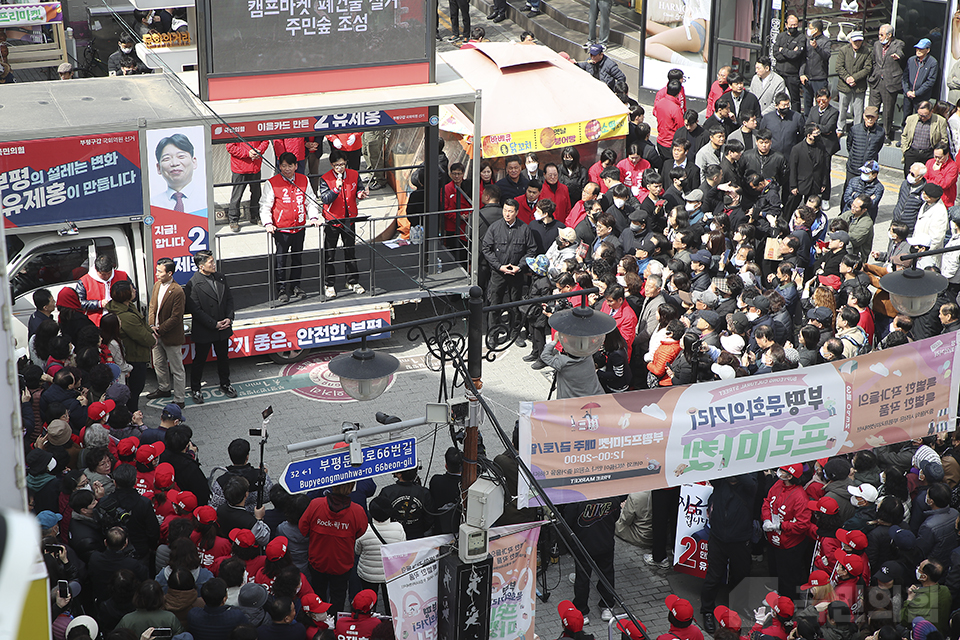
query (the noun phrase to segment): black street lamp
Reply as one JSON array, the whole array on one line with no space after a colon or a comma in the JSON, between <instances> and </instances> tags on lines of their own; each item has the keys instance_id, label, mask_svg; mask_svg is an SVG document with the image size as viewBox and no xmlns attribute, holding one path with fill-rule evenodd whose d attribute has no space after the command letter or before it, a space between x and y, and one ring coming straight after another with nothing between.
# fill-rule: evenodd
<instances>
[{"instance_id":1,"label":"black street lamp","mask_svg":"<svg viewBox=\"0 0 960 640\"><path fill-rule=\"evenodd\" d=\"M343 354L333 359L328 365L331 372L339 377L342 389L352 398L362 401L375 399L383 393L386 388L392 374L399 370L399 359L387 353L379 353L367 348L367 335L361 337L361 347L348 354Z\"/></svg>"},{"instance_id":2,"label":"black street lamp","mask_svg":"<svg viewBox=\"0 0 960 640\"><path fill-rule=\"evenodd\" d=\"M960 250L960 245L954 246L908 254L899 256L902 261L911 261L911 266L891 272L881 278L879 283L881 288L890 294L890 301L898 312L913 317L922 316L932 309L938 297L948 286L948 280L940 274L916 268L917 259L927 256L938 255Z\"/></svg>"}]
</instances>

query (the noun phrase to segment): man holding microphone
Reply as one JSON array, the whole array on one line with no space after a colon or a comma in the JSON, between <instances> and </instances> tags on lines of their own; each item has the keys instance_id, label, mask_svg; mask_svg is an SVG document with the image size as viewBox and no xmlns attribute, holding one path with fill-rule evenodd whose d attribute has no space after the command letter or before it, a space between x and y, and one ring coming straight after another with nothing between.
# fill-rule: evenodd
<instances>
[{"instance_id":1,"label":"man holding microphone","mask_svg":"<svg viewBox=\"0 0 960 640\"><path fill-rule=\"evenodd\" d=\"M347 155L344 151L334 148L329 157L332 168L320 178L320 199L323 204L323 214L326 224L323 247L325 272L324 276L325 294L327 298L336 297L335 279L336 271L334 263L338 241L342 241L347 274L347 286L359 296L366 291L359 283L358 267L355 250L356 236L356 218L358 214L358 201L370 196L357 170L347 168Z\"/></svg>"}]
</instances>

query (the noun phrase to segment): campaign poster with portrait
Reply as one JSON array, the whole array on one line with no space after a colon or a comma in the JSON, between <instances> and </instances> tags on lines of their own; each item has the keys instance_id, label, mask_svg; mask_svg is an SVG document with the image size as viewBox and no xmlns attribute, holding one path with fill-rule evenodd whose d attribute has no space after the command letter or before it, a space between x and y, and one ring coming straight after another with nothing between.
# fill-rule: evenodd
<instances>
[{"instance_id":1,"label":"campaign poster with portrait","mask_svg":"<svg viewBox=\"0 0 960 640\"><path fill-rule=\"evenodd\" d=\"M206 174L206 134L203 125L176 128L151 130L146 131L147 163L143 173L148 176L150 212L144 223L151 227L150 238L153 260L168 256L176 262L175 280L183 286L196 270L192 256L200 251L209 249L209 193Z\"/></svg>"}]
</instances>

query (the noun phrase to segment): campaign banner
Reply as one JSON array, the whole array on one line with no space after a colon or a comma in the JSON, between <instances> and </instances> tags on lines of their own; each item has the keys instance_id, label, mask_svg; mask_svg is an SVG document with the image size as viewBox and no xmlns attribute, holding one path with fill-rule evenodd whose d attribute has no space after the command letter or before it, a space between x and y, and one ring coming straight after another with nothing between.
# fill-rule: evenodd
<instances>
[{"instance_id":1,"label":"campaign banner","mask_svg":"<svg viewBox=\"0 0 960 640\"><path fill-rule=\"evenodd\" d=\"M589 397L520 403L520 453L554 503L569 503L710 480L891 444L950 430L957 406L958 382L951 372L957 368L957 333L951 333L841 361L752 377ZM521 475L520 506L538 504Z\"/></svg>"},{"instance_id":2,"label":"campaign banner","mask_svg":"<svg viewBox=\"0 0 960 640\"><path fill-rule=\"evenodd\" d=\"M139 141L137 131L114 134L43 139L0 144L0 198L5 229L118 217L138 219L143 215ZM9 5L0 9L29 5Z\"/></svg>"},{"instance_id":3,"label":"campaign banner","mask_svg":"<svg viewBox=\"0 0 960 640\"><path fill-rule=\"evenodd\" d=\"M674 570L702 578L706 577L709 532L708 527L708 504L714 488L708 484L683 484L680 490L680 495L674 553Z\"/></svg>"},{"instance_id":4,"label":"campaign banner","mask_svg":"<svg viewBox=\"0 0 960 640\"><path fill-rule=\"evenodd\" d=\"M360 340L348 340L347 334L384 328L383 333L367 337L371 340L389 337L390 309L384 310L353 315L290 321L257 326L236 328L229 340L230 358L238 358L287 351L339 345ZM192 362L196 349L188 337L187 341L181 348L185 365ZM208 361L215 360L215 355L211 348Z\"/></svg>"},{"instance_id":5,"label":"campaign banner","mask_svg":"<svg viewBox=\"0 0 960 640\"><path fill-rule=\"evenodd\" d=\"M146 131L148 162L155 164L148 183L149 189L150 215L143 220L151 229L151 245L153 262L165 256L176 262L175 281L184 286L197 270L192 257L201 250L209 250L208 190L206 176L206 145L203 125L166 129L155 129Z\"/></svg>"},{"instance_id":6,"label":"campaign banner","mask_svg":"<svg viewBox=\"0 0 960 640\"><path fill-rule=\"evenodd\" d=\"M40 25L63 21L61 2L47 3L0 5L0 29L11 27Z\"/></svg>"},{"instance_id":7,"label":"campaign banner","mask_svg":"<svg viewBox=\"0 0 960 640\"><path fill-rule=\"evenodd\" d=\"M490 158L546 150L556 147L573 146L604 139L625 136L628 131L628 116L624 114L618 116L596 119L590 121L532 130L484 136L482 140L482 154L484 158Z\"/></svg>"},{"instance_id":8,"label":"campaign banner","mask_svg":"<svg viewBox=\"0 0 960 640\"><path fill-rule=\"evenodd\" d=\"M319 131L327 133L331 132L426 123L428 119L428 107L359 112L348 112L319 116L239 122L228 125L216 125L211 128L212 140L234 142L239 135L248 138L262 137L266 135L282 137Z\"/></svg>"},{"instance_id":9,"label":"campaign banner","mask_svg":"<svg viewBox=\"0 0 960 640\"><path fill-rule=\"evenodd\" d=\"M390 610L396 638L407 640L432 640L437 637L439 573L439 547L452 543L453 535L440 535L381 546L381 553L387 585Z\"/></svg>"},{"instance_id":10,"label":"campaign banner","mask_svg":"<svg viewBox=\"0 0 960 640\"><path fill-rule=\"evenodd\" d=\"M505 533L517 527L498 527L490 530L491 538L489 545L490 553L493 558L493 576L489 640L501 640L534 639L534 629L536 594L536 560L540 526L515 533Z\"/></svg>"}]
</instances>

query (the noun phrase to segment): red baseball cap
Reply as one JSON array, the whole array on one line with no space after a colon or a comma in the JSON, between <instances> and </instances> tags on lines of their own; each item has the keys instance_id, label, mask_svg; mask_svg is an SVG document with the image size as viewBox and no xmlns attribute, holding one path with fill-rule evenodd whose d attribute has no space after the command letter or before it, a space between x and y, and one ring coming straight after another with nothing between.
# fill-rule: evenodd
<instances>
[{"instance_id":1,"label":"red baseball cap","mask_svg":"<svg viewBox=\"0 0 960 640\"><path fill-rule=\"evenodd\" d=\"M816 501L811 500L807 502L809 510L817 511L824 514L831 515L838 513L839 507L835 499L829 496L824 496Z\"/></svg>"},{"instance_id":2,"label":"red baseball cap","mask_svg":"<svg viewBox=\"0 0 960 640\"><path fill-rule=\"evenodd\" d=\"M640 628L632 621L627 618L623 618L618 621L617 626L620 631L627 634L631 640L643 640L644 635L648 630L642 622L638 623Z\"/></svg>"},{"instance_id":3,"label":"red baseball cap","mask_svg":"<svg viewBox=\"0 0 960 640\"><path fill-rule=\"evenodd\" d=\"M195 495L189 491L182 491L177 493L177 498L174 502L175 506L183 513L193 513L193 511L197 509L198 501Z\"/></svg>"},{"instance_id":4,"label":"red baseball cap","mask_svg":"<svg viewBox=\"0 0 960 640\"><path fill-rule=\"evenodd\" d=\"M864 570L863 558L861 556L853 554L849 554L840 549L835 553L835 558L838 563L845 568L847 572L854 576L861 576Z\"/></svg>"},{"instance_id":5,"label":"red baseball cap","mask_svg":"<svg viewBox=\"0 0 960 640\"><path fill-rule=\"evenodd\" d=\"M777 616L784 618L792 617L795 612L795 606L792 600L784 596L780 596L775 592L771 592L766 596L765 601L773 610Z\"/></svg>"},{"instance_id":6,"label":"red baseball cap","mask_svg":"<svg viewBox=\"0 0 960 640\"><path fill-rule=\"evenodd\" d=\"M108 399L101 402L96 402L90 405L88 409L88 417L95 422L101 422L106 419L110 412L114 410L116 406L115 401Z\"/></svg>"},{"instance_id":7,"label":"red baseball cap","mask_svg":"<svg viewBox=\"0 0 960 640\"><path fill-rule=\"evenodd\" d=\"M842 529L838 529L836 536L840 542L847 545L852 549L856 551L862 551L868 547L868 541L866 536L861 530L855 530L849 531Z\"/></svg>"},{"instance_id":8,"label":"red baseball cap","mask_svg":"<svg viewBox=\"0 0 960 640\"><path fill-rule=\"evenodd\" d=\"M243 548L250 548L256 546L256 540L251 530L236 528L230 531L228 538L235 544Z\"/></svg>"},{"instance_id":9,"label":"red baseball cap","mask_svg":"<svg viewBox=\"0 0 960 640\"><path fill-rule=\"evenodd\" d=\"M694 611L690 602L675 595L671 595L666 598L665 603L670 613L680 622L685 622L693 619Z\"/></svg>"},{"instance_id":10,"label":"red baseball cap","mask_svg":"<svg viewBox=\"0 0 960 640\"><path fill-rule=\"evenodd\" d=\"M301 599L302 609L308 613L325 613L331 606L331 604L324 602L314 593L304 595ZM249 531L236 529L233 531Z\"/></svg>"},{"instance_id":11,"label":"red baseball cap","mask_svg":"<svg viewBox=\"0 0 960 640\"><path fill-rule=\"evenodd\" d=\"M146 465L150 464L160 456L156 451L153 445L141 445L136 451L136 460L139 464Z\"/></svg>"},{"instance_id":12,"label":"red baseball cap","mask_svg":"<svg viewBox=\"0 0 960 640\"><path fill-rule=\"evenodd\" d=\"M278 536L270 541L267 545L265 550L265 554L268 560L273 561L279 560L286 555L288 544L288 539L283 536Z\"/></svg>"},{"instance_id":13,"label":"red baseball cap","mask_svg":"<svg viewBox=\"0 0 960 640\"><path fill-rule=\"evenodd\" d=\"M807 583L801 586L801 589L806 590L816 586L824 586L830 584L830 576L826 571L820 570L815 570L810 575Z\"/></svg>"},{"instance_id":14,"label":"red baseball cap","mask_svg":"<svg viewBox=\"0 0 960 640\"><path fill-rule=\"evenodd\" d=\"M162 490L172 487L174 483L174 468L169 462L162 462L155 468L154 481L155 488Z\"/></svg>"},{"instance_id":15,"label":"red baseball cap","mask_svg":"<svg viewBox=\"0 0 960 640\"><path fill-rule=\"evenodd\" d=\"M583 630L584 622L583 614L568 600L563 600L558 605L558 612L560 616L563 627L567 630L575 633Z\"/></svg>"},{"instance_id":16,"label":"red baseball cap","mask_svg":"<svg viewBox=\"0 0 960 640\"><path fill-rule=\"evenodd\" d=\"M827 463L829 460L829 458L820 458L822 459L817 459L817 463L821 466L821 468L825 467Z\"/></svg>"},{"instance_id":17,"label":"red baseball cap","mask_svg":"<svg viewBox=\"0 0 960 640\"><path fill-rule=\"evenodd\" d=\"M132 456L136 453L139 442L139 438L131 436L123 439L118 444L117 449L119 457L128 457Z\"/></svg>"},{"instance_id":18,"label":"red baseball cap","mask_svg":"<svg viewBox=\"0 0 960 640\"><path fill-rule=\"evenodd\" d=\"M370 589L364 589L355 596L352 601L352 607L354 611L363 612L370 612L377 602L377 596L376 592Z\"/></svg>"},{"instance_id":19,"label":"red baseball cap","mask_svg":"<svg viewBox=\"0 0 960 640\"><path fill-rule=\"evenodd\" d=\"M199 524L211 524L217 522L217 514L215 509L207 505L203 505L194 509L193 514Z\"/></svg>"},{"instance_id":20,"label":"red baseball cap","mask_svg":"<svg viewBox=\"0 0 960 640\"><path fill-rule=\"evenodd\" d=\"M723 605L718 605L714 611L714 615L720 627L729 629L738 632L742 629L742 621L739 615L734 611Z\"/></svg>"},{"instance_id":21,"label":"red baseball cap","mask_svg":"<svg viewBox=\"0 0 960 640\"><path fill-rule=\"evenodd\" d=\"M795 478L800 478L803 472L803 464L793 464L789 465L780 467L780 469L785 471L789 474Z\"/></svg>"}]
</instances>

